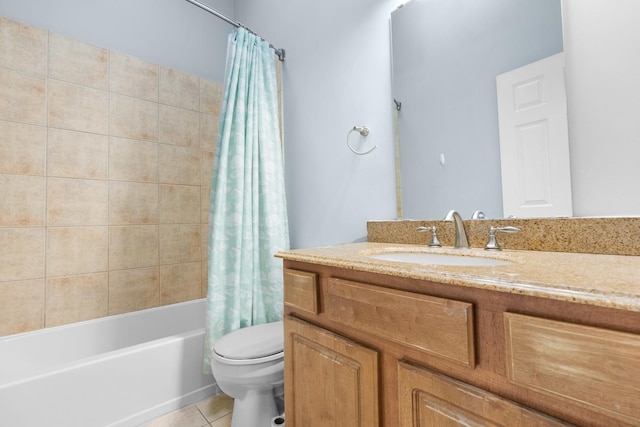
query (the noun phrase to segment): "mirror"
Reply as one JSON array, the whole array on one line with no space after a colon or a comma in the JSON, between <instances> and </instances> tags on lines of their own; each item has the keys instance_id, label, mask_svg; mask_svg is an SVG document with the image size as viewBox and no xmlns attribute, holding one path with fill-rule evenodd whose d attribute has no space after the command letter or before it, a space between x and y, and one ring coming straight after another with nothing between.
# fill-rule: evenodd
<instances>
[{"instance_id":1,"label":"mirror","mask_svg":"<svg viewBox=\"0 0 640 427\"><path fill-rule=\"evenodd\" d=\"M392 12L393 96L401 105L397 115L399 132L403 217L412 219L439 218L450 209L456 209L467 219L474 211L480 209L489 217L502 218L502 205L496 86L495 76L562 51L563 47L560 0L414 0Z\"/></svg>"}]
</instances>

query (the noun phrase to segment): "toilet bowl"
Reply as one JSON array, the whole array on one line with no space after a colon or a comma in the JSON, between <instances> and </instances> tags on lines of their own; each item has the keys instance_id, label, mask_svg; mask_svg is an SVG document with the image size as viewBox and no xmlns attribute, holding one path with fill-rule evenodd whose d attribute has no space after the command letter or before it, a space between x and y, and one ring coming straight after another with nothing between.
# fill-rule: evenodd
<instances>
[{"instance_id":1,"label":"toilet bowl","mask_svg":"<svg viewBox=\"0 0 640 427\"><path fill-rule=\"evenodd\" d=\"M273 390L281 390L284 382L284 340L283 321L252 326L233 331L222 337L215 343L211 357L211 367L214 378L222 391L234 399L234 407L232 417L232 427L269 427L271 419L279 414Z\"/></svg>"}]
</instances>

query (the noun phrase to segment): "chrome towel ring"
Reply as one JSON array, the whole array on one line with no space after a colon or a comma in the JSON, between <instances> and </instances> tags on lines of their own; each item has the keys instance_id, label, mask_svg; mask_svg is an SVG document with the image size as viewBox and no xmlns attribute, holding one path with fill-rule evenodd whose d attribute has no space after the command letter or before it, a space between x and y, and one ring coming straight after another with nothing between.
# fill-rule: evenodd
<instances>
[{"instance_id":1,"label":"chrome towel ring","mask_svg":"<svg viewBox=\"0 0 640 427\"><path fill-rule=\"evenodd\" d=\"M349 139L350 135L353 131L357 131L361 135L366 137L369 133L369 129L365 126L355 126L348 132L347 137L347 144L350 150L354 153L358 155L363 155L371 153L371 152L377 148L377 145L372 147L367 151L361 152L354 149L350 144Z\"/></svg>"}]
</instances>

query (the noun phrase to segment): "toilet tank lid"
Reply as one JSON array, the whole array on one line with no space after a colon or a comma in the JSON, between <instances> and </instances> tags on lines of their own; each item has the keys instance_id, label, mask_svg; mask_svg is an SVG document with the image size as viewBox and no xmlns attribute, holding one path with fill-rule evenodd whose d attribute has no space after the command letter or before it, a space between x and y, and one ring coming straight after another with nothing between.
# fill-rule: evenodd
<instances>
[{"instance_id":1,"label":"toilet tank lid","mask_svg":"<svg viewBox=\"0 0 640 427\"><path fill-rule=\"evenodd\" d=\"M230 359L239 359L243 360L259 358L269 356L283 351L284 345L283 321L278 321L269 323L251 326L235 330L221 337L214 345L214 352L221 356Z\"/></svg>"}]
</instances>

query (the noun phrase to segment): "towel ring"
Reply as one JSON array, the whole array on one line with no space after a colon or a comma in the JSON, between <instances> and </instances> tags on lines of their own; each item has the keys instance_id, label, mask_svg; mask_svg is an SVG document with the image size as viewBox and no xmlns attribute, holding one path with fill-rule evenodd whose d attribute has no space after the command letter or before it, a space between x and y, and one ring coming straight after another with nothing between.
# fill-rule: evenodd
<instances>
[{"instance_id":1,"label":"towel ring","mask_svg":"<svg viewBox=\"0 0 640 427\"><path fill-rule=\"evenodd\" d=\"M350 150L354 153L358 155L365 155L370 153L377 148L377 145L372 147L367 151L361 152L354 149L350 144L349 140L350 134L354 131L358 131L361 135L366 137L369 133L369 129L365 126L355 126L348 132L347 137L347 144Z\"/></svg>"}]
</instances>

